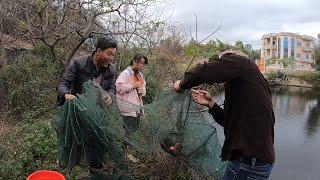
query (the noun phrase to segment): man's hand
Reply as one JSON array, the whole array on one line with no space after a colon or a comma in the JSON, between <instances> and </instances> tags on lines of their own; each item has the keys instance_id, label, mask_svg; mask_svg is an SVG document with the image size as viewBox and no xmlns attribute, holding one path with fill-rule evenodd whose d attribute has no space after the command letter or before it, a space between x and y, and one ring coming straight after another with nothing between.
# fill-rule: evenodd
<instances>
[{"instance_id":1,"label":"man's hand","mask_svg":"<svg viewBox=\"0 0 320 180\"><path fill-rule=\"evenodd\" d=\"M177 80L173 85L173 90L177 92L180 92L182 90L180 85L181 81L179 80Z\"/></svg>"},{"instance_id":2,"label":"man's hand","mask_svg":"<svg viewBox=\"0 0 320 180\"><path fill-rule=\"evenodd\" d=\"M140 96L143 92L143 88L142 87L138 87L140 88L137 88L138 95Z\"/></svg>"},{"instance_id":3,"label":"man's hand","mask_svg":"<svg viewBox=\"0 0 320 180\"><path fill-rule=\"evenodd\" d=\"M110 94L105 94L103 98L103 100L106 106L110 106L112 103L112 98Z\"/></svg>"},{"instance_id":4,"label":"man's hand","mask_svg":"<svg viewBox=\"0 0 320 180\"><path fill-rule=\"evenodd\" d=\"M78 98L74 95L70 94L65 94L64 96L66 100L72 100Z\"/></svg>"},{"instance_id":5,"label":"man's hand","mask_svg":"<svg viewBox=\"0 0 320 180\"><path fill-rule=\"evenodd\" d=\"M194 100L197 104L203 105L209 108L212 108L215 103L216 102L214 102L212 97L208 91L201 90L197 90L191 89L192 92L192 96Z\"/></svg>"},{"instance_id":6,"label":"man's hand","mask_svg":"<svg viewBox=\"0 0 320 180\"><path fill-rule=\"evenodd\" d=\"M139 80L141 81L137 81L133 82L133 87L134 89L141 88L143 84L143 81Z\"/></svg>"}]
</instances>

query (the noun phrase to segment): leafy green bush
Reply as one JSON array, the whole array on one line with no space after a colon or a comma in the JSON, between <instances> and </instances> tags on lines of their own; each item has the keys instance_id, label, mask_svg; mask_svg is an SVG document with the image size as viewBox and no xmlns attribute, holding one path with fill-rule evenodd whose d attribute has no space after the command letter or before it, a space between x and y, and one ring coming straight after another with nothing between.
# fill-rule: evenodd
<instances>
[{"instance_id":1,"label":"leafy green bush","mask_svg":"<svg viewBox=\"0 0 320 180\"><path fill-rule=\"evenodd\" d=\"M266 75L268 80L285 79L284 78L288 75L286 73L278 71L274 72L271 72L267 74Z\"/></svg>"},{"instance_id":2,"label":"leafy green bush","mask_svg":"<svg viewBox=\"0 0 320 180\"><path fill-rule=\"evenodd\" d=\"M151 103L155 98L156 96L160 91L160 86L157 81L155 77L153 76L146 76L145 79L146 77L147 86L147 90L146 94L143 98L144 103L147 104Z\"/></svg>"},{"instance_id":3,"label":"leafy green bush","mask_svg":"<svg viewBox=\"0 0 320 180\"><path fill-rule=\"evenodd\" d=\"M42 59L47 59L53 61L54 58L52 52L49 48L49 47L45 45L46 44L40 42L40 43L37 44L33 46L33 48L29 51L33 54L36 55ZM65 66L61 63L63 62L66 62L68 55L67 51L65 50L65 46L62 46L60 45L55 47L56 60L58 60L59 61L55 63L59 63L60 67L62 68Z\"/></svg>"},{"instance_id":4,"label":"leafy green bush","mask_svg":"<svg viewBox=\"0 0 320 180\"><path fill-rule=\"evenodd\" d=\"M278 60L279 62L279 59L277 58L272 58L267 60L266 59L266 64L267 66L275 64Z\"/></svg>"},{"instance_id":5,"label":"leafy green bush","mask_svg":"<svg viewBox=\"0 0 320 180\"><path fill-rule=\"evenodd\" d=\"M59 69L58 65L52 62L44 57L33 54L33 52L26 52L20 56L11 64L5 65L0 73L0 78L4 79L6 91L8 92L8 110L14 115L18 116L22 119L28 119L37 118L55 109L55 103L56 95L55 88L59 75Z\"/></svg>"},{"instance_id":6,"label":"leafy green bush","mask_svg":"<svg viewBox=\"0 0 320 180\"><path fill-rule=\"evenodd\" d=\"M49 48L42 43L39 43L37 44L32 48L30 52L35 55L36 55L45 59L51 59L53 58Z\"/></svg>"},{"instance_id":7,"label":"leafy green bush","mask_svg":"<svg viewBox=\"0 0 320 180\"><path fill-rule=\"evenodd\" d=\"M294 61L294 59L292 58L285 58L281 61L279 62L281 62L283 67L286 68L293 65Z\"/></svg>"},{"instance_id":8,"label":"leafy green bush","mask_svg":"<svg viewBox=\"0 0 320 180\"><path fill-rule=\"evenodd\" d=\"M315 90L319 90L320 88L320 72L315 72L317 73L307 73L296 75L294 76L297 78L301 80L311 84Z\"/></svg>"},{"instance_id":9,"label":"leafy green bush","mask_svg":"<svg viewBox=\"0 0 320 180\"><path fill-rule=\"evenodd\" d=\"M48 122L41 121L33 124L25 123L27 124L22 124L18 131L18 135L8 139L14 148L8 151L9 157L5 157L8 159L2 159L0 170L1 177L5 179L25 179L27 175L37 170L44 169L56 170L60 168L59 167L57 161L57 143L56 139L55 134L51 126ZM20 143L16 145L18 138ZM1 149L5 149L5 147L0 147L0 153Z\"/></svg>"}]
</instances>

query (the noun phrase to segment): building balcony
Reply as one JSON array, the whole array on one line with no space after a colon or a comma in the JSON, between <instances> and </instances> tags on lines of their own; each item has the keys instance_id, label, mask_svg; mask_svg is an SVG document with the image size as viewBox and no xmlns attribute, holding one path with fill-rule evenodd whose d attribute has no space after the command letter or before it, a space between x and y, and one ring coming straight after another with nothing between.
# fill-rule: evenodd
<instances>
[{"instance_id":1,"label":"building balcony","mask_svg":"<svg viewBox=\"0 0 320 180\"><path fill-rule=\"evenodd\" d=\"M262 47L265 49L277 49L277 46L272 44L267 44Z\"/></svg>"},{"instance_id":2,"label":"building balcony","mask_svg":"<svg viewBox=\"0 0 320 180\"><path fill-rule=\"evenodd\" d=\"M262 58L265 60L267 60L273 58L270 56L266 56Z\"/></svg>"},{"instance_id":3,"label":"building balcony","mask_svg":"<svg viewBox=\"0 0 320 180\"><path fill-rule=\"evenodd\" d=\"M266 55L268 56L261 57L265 60L268 60L274 58L276 58L276 55L271 55L273 56L270 55Z\"/></svg>"},{"instance_id":4,"label":"building balcony","mask_svg":"<svg viewBox=\"0 0 320 180\"><path fill-rule=\"evenodd\" d=\"M314 49L310 47L303 47L302 50L307 52L311 52L315 50Z\"/></svg>"}]
</instances>

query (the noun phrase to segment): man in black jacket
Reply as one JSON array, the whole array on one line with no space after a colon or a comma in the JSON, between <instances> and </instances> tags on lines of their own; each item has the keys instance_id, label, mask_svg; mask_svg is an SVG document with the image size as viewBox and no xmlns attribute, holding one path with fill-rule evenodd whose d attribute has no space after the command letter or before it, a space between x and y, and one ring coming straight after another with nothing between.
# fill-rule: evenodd
<instances>
[{"instance_id":1,"label":"man in black jacket","mask_svg":"<svg viewBox=\"0 0 320 180\"><path fill-rule=\"evenodd\" d=\"M75 99L77 94L82 94L82 85L86 82L90 80L94 83L98 84L105 90L112 94L115 94L115 83L116 67L112 62L116 53L117 44L115 40L108 37L98 38L98 40L95 51L90 55L75 58L60 79L57 86L58 100L59 105L63 105L66 100L70 100ZM89 146L88 158L89 166L95 169L99 169L103 168L103 163L101 158L100 160L98 153L94 147L90 148ZM106 99L104 99L107 105L112 103L111 95L108 95Z\"/></svg>"},{"instance_id":2,"label":"man in black jacket","mask_svg":"<svg viewBox=\"0 0 320 180\"><path fill-rule=\"evenodd\" d=\"M99 38L96 46L96 50L90 55L75 58L71 63L66 72L63 74L58 83L57 89L58 95L58 101L59 105L63 105L66 100L70 100L76 98L76 94L82 94L82 84L90 80L98 84L105 90L112 94L115 94L115 84L116 66L112 63L117 49L117 44L115 40L111 38L107 37L102 37L104 38ZM112 98L108 98L107 103L110 103L111 99Z\"/></svg>"},{"instance_id":3,"label":"man in black jacket","mask_svg":"<svg viewBox=\"0 0 320 180\"><path fill-rule=\"evenodd\" d=\"M275 160L274 143L274 127L275 119L272 106L271 97L271 92L268 83L259 70L255 63L244 57L231 52L225 54L218 59L199 65L193 69L186 73L182 81L176 81L173 87L175 91L180 91L183 89L188 89L203 83L225 83L225 95L224 110L213 101L212 97L207 91L197 90L192 90L193 99L197 103L208 107L210 112L217 123L224 127L225 139L221 156L223 161L228 161L228 165L222 179L226 180L233 179L268 179L272 169Z\"/></svg>"}]
</instances>

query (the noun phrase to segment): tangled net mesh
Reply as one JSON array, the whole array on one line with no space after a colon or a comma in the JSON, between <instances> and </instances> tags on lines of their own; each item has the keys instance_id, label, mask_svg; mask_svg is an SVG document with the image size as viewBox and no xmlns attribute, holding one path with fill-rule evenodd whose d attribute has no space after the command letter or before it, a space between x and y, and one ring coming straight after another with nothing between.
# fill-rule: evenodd
<instances>
[{"instance_id":1,"label":"tangled net mesh","mask_svg":"<svg viewBox=\"0 0 320 180\"><path fill-rule=\"evenodd\" d=\"M109 94L99 86L92 82L84 83L84 94L78 95L78 99L67 101L60 109L59 118L54 121L53 125L57 133L59 149L59 162L71 171L74 166L79 165L88 165L89 157L93 152L96 157L112 162L114 167L123 173L133 177L137 177L136 171L129 168L126 156L127 146L130 146L131 151L135 151L141 159L152 156L152 159L157 159L161 162L160 158L164 158L164 156L158 154L171 154L169 158L174 158L180 165L184 164L191 169L195 169L205 174L209 177L219 178L224 170L226 164L220 160L221 146L219 142L216 129L208 120L209 115L207 109L194 103L192 99L190 91L186 91L179 93L174 92L171 90L163 92L157 96L157 99L150 104L143 106L137 106L111 95L112 99L112 105L106 105L104 99ZM144 112L140 119L139 129L129 134L125 132L122 116L119 110L119 107L135 112Z\"/></svg>"}]
</instances>

